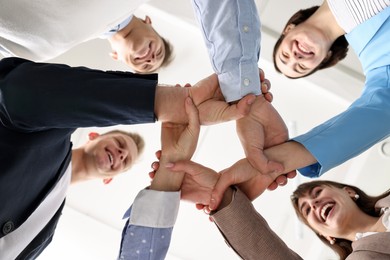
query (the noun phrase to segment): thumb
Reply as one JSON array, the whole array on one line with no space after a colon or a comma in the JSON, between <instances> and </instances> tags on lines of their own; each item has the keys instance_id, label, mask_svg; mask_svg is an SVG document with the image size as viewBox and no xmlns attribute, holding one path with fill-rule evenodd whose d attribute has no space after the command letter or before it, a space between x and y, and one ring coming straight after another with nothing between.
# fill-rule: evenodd
<instances>
[{"instance_id":1,"label":"thumb","mask_svg":"<svg viewBox=\"0 0 390 260\"><path fill-rule=\"evenodd\" d=\"M283 173L284 169L284 166L280 163L273 161L268 160L261 151L260 155L256 156L247 156L248 161L249 161L252 166L263 174L279 173L279 174Z\"/></svg>"},{"instance_id":2,"label":"thumb","mask_svg":"<svg viewBox=\"0 0 390 260\"><path fill-rule=\"evenodd\" d=\"M211 194L210 204L209 206L211 210L213 210L217 209L222 200L224 193L229 186L233 184L234 184L234 179L232 174L228 171L223 174L220 177L213 190Z\"/></svg>"},{"instance_id":3,"label":"thumb","mask_svg":"<svg viewBox=\"0 0 390 260\"><path fill-rule=\"evenodd\" d=\"M173 171L178 172L184 172L193 176L199 174L202 170L205 167L201 165L196 163L189 160L183 160L173 163L169 163L164 166L166 167Z\"/></svg>"}]
</instances>

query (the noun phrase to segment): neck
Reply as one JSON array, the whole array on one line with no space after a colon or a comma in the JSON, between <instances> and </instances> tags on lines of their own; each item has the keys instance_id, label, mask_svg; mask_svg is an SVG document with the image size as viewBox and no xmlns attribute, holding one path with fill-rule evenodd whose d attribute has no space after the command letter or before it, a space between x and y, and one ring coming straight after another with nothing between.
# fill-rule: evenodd
<instances>
[{"instance_id":1,"label":"neck","mask_svg":"<svg viewBox=\"0 0 390 260\"><path fill-rule=\"evenodd\" d=\"M72 152L72 167L71 184L86 180L87 172L86 165L85 167L84 160L84 154L82 148L77 148L79 149L73 149Z\"/></svg>"},{"instance_id":2,"label":"neck","mask_svg":"<svg viewBox=\"0 0 390 260\"><path fill-rule=\"evenodd\" d=\"M344 238L350 240L350 241L354 241L356 236L356 233L375 232L382 232L386 231L385 228L382 223L382 219L380 217L376 217L370 216L366 214L362 214L362 216L357 217L356 215L354 218L355 221L350 221L350 225L349 230L350 230Z\"/></svg>"},{"instance_id":3,"label":"neck","mask_svg":"<svg viewBox=\"0 0 390 260\"><path fill-rule=\"evenodd\" d=\"M313 15L308 18L305 22L306 23L310 24L323 32L330 42L332 43L339 37L345 34L345 31L340 27L335 18L328 5L327 1L325 0L323 3Z\"/></svg>"}]
</instances>

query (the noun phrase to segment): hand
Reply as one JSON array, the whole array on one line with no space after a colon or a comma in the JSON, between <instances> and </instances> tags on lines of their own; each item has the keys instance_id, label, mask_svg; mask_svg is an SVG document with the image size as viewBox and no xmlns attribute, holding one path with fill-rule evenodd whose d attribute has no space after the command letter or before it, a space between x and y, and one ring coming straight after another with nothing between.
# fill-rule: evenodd
<instances>
[{"instance_id":1,"label":"hand","mask_svg":"<svg viewBox=\"0 0 390 260\"><path fill-rule=\"evenodd\" d=\"M168 155L171 160L182 159L190 159L195 151L197 145L197 141L199 136L200 128L198 113L197 109L193 103L191 98L186 98L185 103L185 109L188 116L188 124L179 124L167 122L162 123L161 128L161 142L162 148L161 157Z\"/></svg>"},{"instance_id":2,"label":"hand","mask_svg":"<svg viewBox=\"0 0 390 260\"><path fill-rule=\"evenodd\" d=\"M179 161L175 163L170 165L169 164L169 169L173 171L186 172L181 188L181 195L183 200L189 201L197 204L197 208L202 208L207 205L210 205L211 193L220 176L221 175L211 169L204 166L191 161Z\"/></svg>"},{"instance_id":3,"label":"hand","mask_svg":"<svg viewBox=\"0 0 390 260\"><path fill-rule=\"evenodd\" d=\"M218 79L216 74L213 74L208 77L200 81L190 88L188 88L190 97L192 98L199 111L200 121L202 125L208 125L215 124L232 120L236 120L243 117L249 113L251 105L255 99L255 95L248 95L244 97L236 104L228 105L230 104L226 103L219 87Z\"/></svg>"},{"instance_id":4,"label":"hand","mask_svg":"<svg viewBox=\"0 0 390 260\"><path fill-rule=\"evenodd\" d=\"M264 149L271 146L287 141L288 137L288 131L286 126L280 116L270 103L265 100L263 96L259 96L253 104L249 115L236 121L236 129L247 158L252 165L263 174L268 174L272 172L278 172L281 174L283 171L283 165L274 161L270 161L264 154Z\"/></svg>"},{"instance_id":5,"label":"hand","mask_svg":"<svg viewBox=\"0 0 390 260\"><path fill-rule=\"evenodd\" d=\"M160 154L158 155L160 160L164 163L191 158L196 148L200 130L199 118L198 117L198 112L190 97L187 97L185 101L185 109L188 116L188 125L168 123L162 123L161 130L161 136L162 150ZM180 174L177 173L173 174L164 168L160 168L156 173L149 189L157 190L172 191L179 190L184 173Z\"/></svg>"},{"instance_id":6,"label":"hand","mask_svg":"<svg viewBox=\"0 0 390 260\"><path fill-rule=\"evenodd\" d=\"M273 96L271 92L269 92L270 88L271 88L271 84L269 80L265 78L265 75L263 70L259 68L260 79L261 85L261 91L264 97L267 101L271 103L273 100Z\"/></svg>"},{"instance_id":7,"label":"hand","mask_svg":"<svg viewBox=\"0 0 390 260\"><path fill-rule=\"evenodd\" d=\"M230 167L222 171L221 172L221 176L218 181L212 193L210 207L212 210L218 207L225 191L230 185L236 184L246 195L250 200L253 200L263 193L271 183L273 183L275 178L278 176L278 173L274 173L267 175L262 174L250 164L248 160L245 158L240 160Z\"/></svg>"}]
</instances>

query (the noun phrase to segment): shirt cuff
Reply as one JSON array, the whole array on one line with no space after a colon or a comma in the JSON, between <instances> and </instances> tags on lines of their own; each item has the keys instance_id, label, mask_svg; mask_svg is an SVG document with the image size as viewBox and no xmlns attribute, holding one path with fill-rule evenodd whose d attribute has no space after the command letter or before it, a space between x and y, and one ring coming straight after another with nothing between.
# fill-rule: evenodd
<instances>
[{"instance_id":1,"label":"shirt cuff","mask_svg":"<svg viewBox=\"0 0 390 260\"><path fill-rule=\"evenodd\" d=\"M251 63L239 63L239 70L235 71L231 71L219 74L218 73L218 78L221 90L224 96L226 102L230 102L239 100L248 94L261 95L260 79L259 72L258 63Z\"/></svg>"},{"instance_id":2,"label":"shirt cuff","mask_svg":"<svg viewBox=\"0 0 390 260\"><path fill-rule=\"evenodd\" d=\"M140 191L134 201L131 212L129 220L129 225L133 225L157 228L168 228L173 227L176 221L180 203L180 191L176 192L172 192L158 191L145 189Z\"/></svg>"}]
</instances>

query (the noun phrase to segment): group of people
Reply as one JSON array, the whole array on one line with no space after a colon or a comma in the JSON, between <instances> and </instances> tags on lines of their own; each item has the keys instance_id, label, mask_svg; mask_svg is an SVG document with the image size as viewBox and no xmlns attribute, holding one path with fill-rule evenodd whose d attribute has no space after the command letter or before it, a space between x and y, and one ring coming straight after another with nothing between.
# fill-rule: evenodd
<instances>
[{"instance_id":1,"label":"group of people","mask_svg":"<svg viewBox=\"0 0 390 260\"><path fill-rule=\"evenodd\" d=\"M136 134L115 131L100 135L91 132L89 143L72 150L71 135L79 127L124 125L161 121L161 147L150 187L139 192L127 213L128 219L123 231L119 254L120 259L164 259L169 246L169 239L172 232L181 199L196 203L198 208L208 211L226 240L242 259L301 259L270 228L250 203L268 189L274 189L299 173L311 177L318 177L327 171L364 151L390 134L389 113L386 98L389 94L390 34L390 0L326 0L321 6L299 11L289 20L274 50L275 68L289 78L308 76L318 70L333 66L347 55L348 44L355 50L362 64L366 80L362 95L344 112L304 134L289 140L286 125L272 105L269 84L258 67L260 48L260 22L254 0L192 0L215 73L191 87L182 88L161 86L156 74L144 74L156 70L171 59L172 46L153 30L149 16L142 20L131 14L143 1L121 1L113 5L93 1L65 4L60 1L32 1L19 0L5 3L0 10L0 51L11 57L0 60L0 143L2 150L0 158L0 196L3 206L0 215L0 254L2 259L35 259L50 242L63 208L69 183L98 177L108 182L115 175L131 168L142 150L144 140ZM390 240L390 191L374 197L351 185L322 181L301 184L292 196L292 203L300 219L343 259L385 259L390 257L390 249L387 245ZM237 133L247 156L220 173L190 160L196 148L200 125L219 123L236 119ZM102 71L87 68L36 62L55 56L80 43L96 37L107 37L113 49L112 57L127 63L138 73Z\"/></svg>"}]
</instances>

